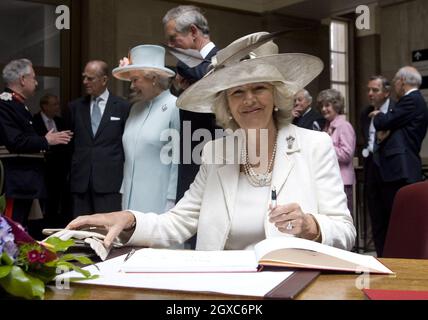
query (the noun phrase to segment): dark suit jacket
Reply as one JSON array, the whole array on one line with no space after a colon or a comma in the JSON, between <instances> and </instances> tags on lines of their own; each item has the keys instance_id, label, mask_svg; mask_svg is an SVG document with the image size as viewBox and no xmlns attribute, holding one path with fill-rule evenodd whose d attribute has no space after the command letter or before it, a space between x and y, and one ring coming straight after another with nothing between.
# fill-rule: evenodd
<instances>
[{"instance_id":1,"label":"dark suit jacket","mask_svg":"<svg viewBox=\"0 0 428 320\"><path fill-rule=\"evenodd\" d=\"M27 157L22 155L43 152L49 149L47 140L36 133L32 124L32 115L26 108L24 104L15 99L9 100L6 98L0 100L0 145L4 145L11 154L18 154L18 156L5 158L1 159L4 165L5 171L5 192L7 197L18 199L29 199L42 198L45 196L44 175L44 158ZM4 91L10 94L11 90L7 89Z\"/></svg>"},{"instance_id":2,"label":"dark suit jacket","mask_svg":"<svg viewBox=\"0 0 428 320\"><path fill-rule=\"evenodd\" d=\"M368 147L369 133L371 119L369 115L373 110L374 112L374 107L372 106L367 106L361 113L360 117L361 129L361 133L363 137L364 141L364 147ZM395 106L396 103L391 99L390 100L390 104L389 102L388 110L392 110Z\"/></svg>"},{"instance_id":3,"label":"dark suit jacket","mask_svg":"<svg viewBox=\"0 0 428 320\"><path fill-rule=\"evenodd\" d=\"M46 163L46 167L47 175L49 172L49 176L52 176L52 180L63 178L66 178L69 170L70 164L71 152L70 145L56 145L54 146L50 146L49 150L45 154ZM39 112L33 116L33 126L38 135L43 136L47 135L47 129L43 120L41 113ZM60 131L67 130L67 128L65 120L59 117L55 117L54 120L57 130Z\"/></svg>"},{"instance_id":4,"label":"dark suit jacket","mask_svg":"<svg viewBox=\"0 0 428 320\"><path fill-rule=\"evenodd\" d=\"M404 180L408 183L413 183L422 180L421 160L419 154L421 149L421 145L427 131L428 121L428 109L424 99L418 90L400 98L395 107L391 109L385 114L379 113L374 119L374 125L377 130L391 130L390 136L379 145L380 171L383 181L391 181Z\"/></svg>"},{"instance_id":5,"label":"dark suit jacket","mask_svg":"<svg viewBox=\"0 0 428 320\"><path fill-rule=\"evenodd\" d=\"M314 126L314 122L317 122L320 129L321 130L324 128L326 120L325 119L320 113L313 108L311 108L311 110L302 116L297 118L293 118L293 124L294 124L302 128L304 128L312 130L317 130Z\"/></svg>"},{"instance_id":6,"label":"dark suit jacket","mask_svg":"<svg viewBox=\"0 0 428 320\"><path fill-rule=\"evenodd\" d=\"M115 193L119 192L121 186L123 174L124 153L122 143L122 136L127 118L129 113L129 103L121 98L115 96L110 93L99 127L95 136L92 134L90 111L90 96L83 97L71 102L69 105L70 128L74 133L72 146L73 150L71 166L71 174L70 178L71 192L76 193L84 193L88 191L91 178L93 191L99 193Z\"/></svg>"},{"instance_id":7,"label":"dark suit jacket","mask_svg":"<svg viewBox=\"0 0 428 320\"><path fill-rule=\"evenodd\" d=\"M212 137L214 137L215 129L216 127L214 114L192 112L180 109L180 138L181 142L180 147L181 163L178 167L178 180L176 201L180 200L193 181L199 169L199 165L193 163L193 158L191 164L183 164L185 155L184 153L192 152L195 147L201 142L197 141L191 141L191 150L183 150L183 145L184 139L192 139L189 137L183 137L183 131L186 122L191 124L191 134L199 129L208 129L211 133ZM212 57L217 53L218 50L215 46L206 57L204 62L194 68L190 68L181 62L178 62L177 67L177 73L192 83L202 78L206 73Z\"/></svg>"}]
</instances>

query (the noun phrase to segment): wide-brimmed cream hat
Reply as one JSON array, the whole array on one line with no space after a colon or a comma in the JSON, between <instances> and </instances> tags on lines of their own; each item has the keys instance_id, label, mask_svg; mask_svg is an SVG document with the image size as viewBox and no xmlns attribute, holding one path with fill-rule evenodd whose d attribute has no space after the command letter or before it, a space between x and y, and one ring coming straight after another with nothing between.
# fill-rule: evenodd
<instances>
[{"instance_id":1,"label":"wide-brimmed cream hat","mask_svg":"<svg viewBox=\"0 0 428 320\"><path fill-rule=\"evenodd\" d=\"M127 65L115 68L112 72L113 76L121 80L130 81L130 71L140 71L144 70L151 71L155 72L163 76L170 77L175 77L175 72L165 67L165 50L163 47L155 45L140 45L135 47L130 50L129 64Z\"/></svg>"},{"instance_id":2,"label":"wide-brimmed cream hat","mask_svg":"<svg viewBox=\"0 0 428 320\"><path fill-rule=\"evenodd\" d=\"M203 113L210 113L215 103L216 98L219 93L227 89L250 83L264 82L275 83L279 103L277 107L291 109L293 104L293 97L296 92L306 86L316 77L320 74L323 68L323 62L317 57L311 55L299 53L288 53L278 54L278 47L271 40L257 46L261 39L270 37L268 32L258 32L243 37L233 42L225 48L219 51L212 61L212 68L205 77L195 83L184 91L177 100L177 106L185 110Z\"/></svg>"}]
</instances>

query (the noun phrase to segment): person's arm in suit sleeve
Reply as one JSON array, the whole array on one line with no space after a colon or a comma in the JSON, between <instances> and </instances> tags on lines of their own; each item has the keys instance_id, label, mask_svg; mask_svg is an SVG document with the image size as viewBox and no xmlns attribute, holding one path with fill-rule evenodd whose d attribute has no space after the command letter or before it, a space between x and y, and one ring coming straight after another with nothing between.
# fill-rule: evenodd
<instances>
[{"instance_id":1,"label":"person's arm in suit sleeve","mask_svg":"<svg viewBox=\"0 0 428 320\"><path fill-rule=\"evenodd\" d=\"M352 218L347 207L347 199L344 190L339 168L331 138L325 132L321 135L318 135L319 138L313 141L312 152L311 174L314 176L316 195L318 202L318 213L311 213L316 220L320 228L322 243L328 245L349 250L351 250L355 242L356 232Z\"/></svg>"},{"instance_id":2,"label":"person's arm in suit sleeve","mask_svg":"<svg viewBox=\"0 0 428 320\"><path fill-rule=\"evenodd\" d=\"M178 162L180 158L179 154L180 144L179 134L180 130L180 125L179 110L174 104L174 110L171 114L170 127L170 131L171 129L173 134L172 136L177 138L172 138L168 145L169 149L172 150L173 160L170 167L170 171L168 187L167 194L167 207L164 209L168 210L172 208L175 202L176 198L177 187L178 177Z\"/></svg>"},{"instance_id":3,"label":"person's arm in suit sleeve","mask_svg":"<svg viewBox=\"0 0 428 320\"><path fill-rule=\"evenodd\" d=\"M374 118L373 122L376 129L378 131L394 130L400 128L404 126L409 122L413 120L415 113L416 107L413 100L411 96L405 96L400 100L399 104L391 110L386 113L379 112Z\"/></svg>"},{"instance_id":4,"label":"person's arm in suit sleeve","mask_svg":"<svg viewBox=\"0 0 428 320\"><path fill-rule=\"evenodd\" d=\"M209 166L205 160L205 150L212 150L212 142L208 142L205 146L202 156L202 162L194 181L190 186L188 190L174 208L164 214L146 213L128 210L134 214L136 223L135 230L130 239L127 245L155 247L168 247L175 244L182 243L190 238L196 233L198 224L200 211L208 174Z\"/></svg>"},{"instance_id":5,"label":"person's arm in suit sleeve","mask_svg":"<svg viewBox=\"0 0 428 320\"><path fill-rule=\"evenodd\" d=\"M0 126L2 141L3 143L10 152L23 153L37 153L43 150L48 150L49 146L48 142L46 138L39 136L34 130L34 134L30 134L22 131L16 123L11 114L4 109L5 108L0 108Z\"/></svg>"},{"instance_id":6,"label":"person's arm in suit sleeve","mask_svg":"<svg viewBox=\"0 0 428 320\"><path fill-rule=\"evenodd\" d=\"M338 136L338 140L334 144L335 151L338 159L339 163L348 163L352 161L354 155L355 149L356 139L355 132L351 124L345 121L343 124L336 128Z\"/></svg>"}]
</instances>

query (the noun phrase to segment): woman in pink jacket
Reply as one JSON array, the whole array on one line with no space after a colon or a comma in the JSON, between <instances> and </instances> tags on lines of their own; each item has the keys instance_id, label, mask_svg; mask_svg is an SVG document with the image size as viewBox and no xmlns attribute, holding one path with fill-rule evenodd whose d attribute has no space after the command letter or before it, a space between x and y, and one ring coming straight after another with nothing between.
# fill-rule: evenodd
<instances>
[{"instance_id":1,"label":"woman in pink jacket","mask_svg":"<svg viewBox=\"0 0 428 320\"><path fill-rule=\"evenodd\" d=\"M317 103L322 115L323 115L326 120L326 124L324 130L331 136L337 157L339 162L340 170L344 185L344 189L348 200L348 207L352 215L353 212L353 185L355 182L355 174L353 164L353 158L355 150L356 138L355 132L350 122L347 121L344 112L344 98L338 90L332 89L328 89L320 92L317 98Z\"/></svg>"}]
</instances>

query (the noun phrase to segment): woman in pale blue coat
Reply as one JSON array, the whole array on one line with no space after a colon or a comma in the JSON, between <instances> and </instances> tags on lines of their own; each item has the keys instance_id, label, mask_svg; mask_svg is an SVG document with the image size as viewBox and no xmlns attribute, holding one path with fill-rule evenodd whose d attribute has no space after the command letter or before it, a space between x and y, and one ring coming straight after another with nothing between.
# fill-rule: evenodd
<instances>
[{"instance_id":1,"label":"woman in pale blue coat","mask_svg":"<svg viewBox=\"0 0 428 320\"><path fill-rule=\"evenodd\" d=\"M131 62L125 58L121 60L120 67L113 70L113 75L118 79L130 81L133 92L133 104L125 126L123 141L125 156L123 179L121 191L122 195L122 208L161 213L173 206L175 202L177 181L177 162L172 160L178 158L178 146L174 146L175 140L167 137L174 137L179 131L179 113L176 104L176 97L171 94L169 90L170 83L175 74L173 71L164 67L165 50L161 47L152 45L140 45L131 50ZM115 174L107 172L105 174Z\"/></svg>"}]
</instances>

